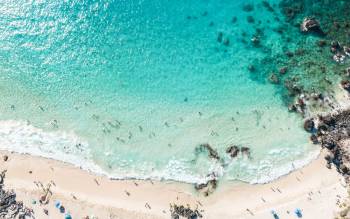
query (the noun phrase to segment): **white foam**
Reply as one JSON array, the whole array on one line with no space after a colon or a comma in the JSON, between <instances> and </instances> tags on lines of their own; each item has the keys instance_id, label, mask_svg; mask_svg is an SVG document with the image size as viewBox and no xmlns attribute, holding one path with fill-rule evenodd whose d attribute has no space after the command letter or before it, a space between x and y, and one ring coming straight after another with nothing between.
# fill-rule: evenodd
<instances>
[{"instance_id":1,"label":"white foam","mask_svg":"<svg viewBox=\"0 0 350 219\"><path fill-rule=\"evenodd\" d=\"M171 159L165 167L161 169L148 168L146 163L140 166L145 167L144 171L126 169L117 173L110 174L94 163L88 142L85 141L72 132L52 131L45 131L23 121L5 120L7 121L0 121L0 149L5 150L53 159L69 163L81 168L98 174L107 176L113 179L138 179L145 180L149 179L158 180L168 180L189 183L203 183L214 177L213 175L204 174L202 175L193 173L193 170L187 165L185 165L186 161ZM255 179L248 182L251 183L266 183L271 181L307 164L312 160L316 158L319 153L319 150L309 154L308 158L293 161L293 165L289 163L278 168L273 165L270 161L260 162L260 166L253 166L249 163L244 162L242 165L246 165L245 170L257 174L258 170L264 169L264 166L269 167L269 175L257 175ZM217 177L222 177L225 173L224 167L221 166L219 162L214 162L208 170L207 173L215 173ZM272 151L276 156L280 156L280 152ZM152 171L147 171L148 169L152 169Z\"/></svg>"},{"instance_id":2,"label":"white foam","mask_svg":"<svg viewBox=\"0 0 350 219\"><path fill-rule=\"evenodd\" d=\"M279 167L273 166L273 168L269 168L268 174L264 175L260 175L256 177L256 178L249 181L250 184L263 184L268 183L288 174L307 165L318 157L320 153L320 150L314 150L316 151L309 152L307 157L303 157L302 159L294 160L293 162L289 162Z\"/></svg>"},{"instance_id":3,"label":"white foam","mask_svg":"<svg viewBox=\"0 0 350 219\"><path fill-rule=\"evenodd\" d=\"M102 169L92 162L89 146L87 142L81 139L73 133L61 132L62 131L47 132L33 126L30 123L22 121L7 120L5 121L0 121L0 149L19 153L30 154L36 156L59 160L65 162L70 163L81 168L95 172L105 174L105 173Z\"/></svg>"},{"instance_id":4,"label":"white foam","mask_svg":"<svg viewBox=\"0 0 350 219\"><path fill-rule=\"evenodd\" d=\"M126 170L121 174L110 174L93 162L90 149L88 143L72 132L53 131L51 132L37 128L27 122L11 120L4 121L0 121L0 149L24 154L28 154L57 160L69 163L85 170L90 171L96 174L103 175L113 179L139 179L144 180L148 179L163 180L170 180L191 183L202 183L207 181L210 177L205 176L203 177L192 174L190 170L184 166L182 162L175 160L170 160L167 166L162 170L155 170L143 174L138 171Z\"/></svg>"}]
</instances>

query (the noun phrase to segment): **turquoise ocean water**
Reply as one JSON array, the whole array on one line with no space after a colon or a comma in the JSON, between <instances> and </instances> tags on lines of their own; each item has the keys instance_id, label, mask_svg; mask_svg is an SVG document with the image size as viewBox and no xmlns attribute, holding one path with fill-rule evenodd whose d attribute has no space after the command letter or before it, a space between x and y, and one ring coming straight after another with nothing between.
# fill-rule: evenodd
<instances>
[{"instance_id":1,"label":"turquoise ocean water","mask_svg":"<svg viewBox=\"0 0 350 219\"><path fill-rule=\"evenodd\" d=\"M207 175L213 172L228 180L241 180L253 183L269 181L290 171L295 167L305 164L317 155L317 146L312 145L303 129L300 116L288 112L279 90L273 85L252 77L246 66L281 50L279 37L271 28L277 26L269 13L254 1L254 12L246 12L241 9L248 1L210 0L177 1L173 0L135 0L95 1L91 0L39 1L5 0L0 3L0 148L58 159L116 178L167 179L185 182L202 182L211 177ZM252 159L241 157L232 160L225 153L225 149L232 144L251 147ZM249 41L256 28L267 26L264 41L266 49L256 48L242 41L244 37ZM224 162L217 162L195 152L195 147L203 143L208 143L219 152ZM229 39L229 45L220 44L217 39L221 31L224 39ZM254 16L254 24L247 21L248 15Z\"/></svg>"}]
</instances>

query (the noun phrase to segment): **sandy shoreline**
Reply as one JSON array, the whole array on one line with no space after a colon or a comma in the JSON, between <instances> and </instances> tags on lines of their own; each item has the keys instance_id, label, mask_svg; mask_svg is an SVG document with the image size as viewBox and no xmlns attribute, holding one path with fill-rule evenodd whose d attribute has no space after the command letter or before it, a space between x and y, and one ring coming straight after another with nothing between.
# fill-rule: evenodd
<instances>
[{"instance_id":1,"label":"sandy shoreline","mask_svg":"<svg viewBox=\"0 0 350 219\"><path fill-rule=\"evenodd\" d=\"M270 211L275 210L283 218L295 218L293 211L297 208L301 208L304 214L304 218L312 218L327 219L332 217L337 209L336 202L346 196L346 190L342 182L342 178L334 169L330 170L325 167L325 162L322 155L305 167L275 181L264 185L252 185L241 183L233 183L229 185L219 186L218 190L211 196L205 197L196 193L191 185L173 182L158 182L131 180L111 180L105 177L94 175L75 167L58 161L37 157L1 151L0 155L9 155L8 161L0 161L2 168L7 170L5 185L9 188L15 189L19 200L23 200L27 206L34 209L37 218L64 218L64 214L60 213L54 206L55 201L59 200L75 219L93 215L99 218L170 218L169 203L188 204L203 211L204 218L272 218ZM34 182L40 181L45 185L50 182L56 184L51 187L53 194L49 204L41 206L38 202L41 192ZM42 212L45 208L50 212L48 217ZM248 207L254 215L247 212ZM37 203L33 204L34 199Z\"/></svg>"}]
</instances>

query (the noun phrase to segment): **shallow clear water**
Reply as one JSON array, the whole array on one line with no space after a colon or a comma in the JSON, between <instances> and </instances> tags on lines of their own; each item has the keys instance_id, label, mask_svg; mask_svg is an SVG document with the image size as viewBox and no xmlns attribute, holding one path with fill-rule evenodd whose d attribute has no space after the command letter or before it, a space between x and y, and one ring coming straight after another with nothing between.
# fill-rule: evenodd
<instances>
[{"instance_id":1,"label":"shallow clear water","mask_svg":"<svg viewBox=\"0 0 350 219\"><path fill-rule=\"evenodd\" d=\"M277 26L269 13L256 3L254 12L242 12L242 6L246 1L211 0L177 1L142 0L114 1L58 1L49 3L38 1L29 2L17 0L0 2L0 120L0 148L35 154L67 161L117 178L147 178L168 179L189 182L200 182L208 178L208 174L215 172L225 179L233 179L251 182L266 182L286 173L296 166L304 164L317 154L317 147L309 143L307 134L302 129L302 120L298 115L289 113L277 89L273 85L256 80L247 69L248 65L281 50L278 35L270 29ZM264 41L268 50L256 48L242 41L244 31L248 41L255 32L255 27L266 27ZM242 157L232 160L225 153L225 149L232 144L251 147L252 159ZM208 159L206 155L195 153L195 148L202 143L208 143L218 151L224 161L218 162ZM231 44L227 46L217 41L219 31L223 33L224 39L229 38ZM247 15L254 15L255 24L247 23ZM237 17L237 23L232 22L232 17Z\"/></svg>"}]
</instances>

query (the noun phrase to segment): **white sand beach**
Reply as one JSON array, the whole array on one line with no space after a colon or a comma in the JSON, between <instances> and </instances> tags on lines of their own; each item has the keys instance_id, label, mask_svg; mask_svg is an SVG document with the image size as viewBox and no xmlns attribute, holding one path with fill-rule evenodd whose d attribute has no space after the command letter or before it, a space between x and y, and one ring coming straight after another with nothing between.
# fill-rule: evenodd
<instances>
[{"instance_id":1,"label":"white sand beach","mask_svg":"<svg viewBox=\"0 0 350 219\"><path fill-rule=\"evenodd\" d=\"M273 182L261 185L251 185L243 183L233 183L229 185L219 185L218 190L208 197L198 194L191 185L172 182L159 182L132 180L111 180L105 177L95 175L59 161L2 151L1 155L8 155L9 159L5 161L1 160L1 168L7 170L5 185L9 189L15 189L19 200L23 200L26 205L33 209L37 218L65 218L63 214L55 207L55 203L58 199L73 218L85 218L93 215L99 218L170 218L170 203L184 204L202 210L203 218L229 218L266 219L273 218L271 210L276 211L281 218L296 218L294 210L299 207L303 213L303 218L310 219L328 219L333 217L338 209L337 204L348 194L340 176L334 169L327 169L323 158L324 152L314 161L305 167L296 171ZM37 182L41 182L44 186L51 182L52 197L47 205L40 205L38 201L42 193L42 189L37 186ZM48 215L44 214L44 209L48 209Z\"/></svg>"}]
</instances>

